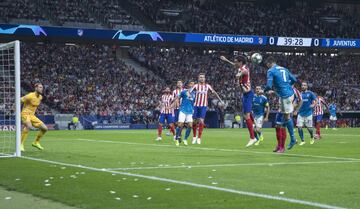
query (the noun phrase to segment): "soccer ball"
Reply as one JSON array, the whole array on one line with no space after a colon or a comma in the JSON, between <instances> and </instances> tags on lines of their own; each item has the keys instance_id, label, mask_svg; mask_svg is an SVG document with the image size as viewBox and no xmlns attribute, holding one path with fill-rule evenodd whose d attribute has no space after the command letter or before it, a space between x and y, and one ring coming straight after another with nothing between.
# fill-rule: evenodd
<instances>
[{"instance_id":1,"label":"soccer ball","mask_svg":"<svg viewBox=\"0 0 360 209\"><path fill-rule=\"evenodd\" d=\"M252 63L256 64L260 64L262 61L262 55L259 53L255 53L251 55L251 59Z\"/></svg>"}]
</instances>

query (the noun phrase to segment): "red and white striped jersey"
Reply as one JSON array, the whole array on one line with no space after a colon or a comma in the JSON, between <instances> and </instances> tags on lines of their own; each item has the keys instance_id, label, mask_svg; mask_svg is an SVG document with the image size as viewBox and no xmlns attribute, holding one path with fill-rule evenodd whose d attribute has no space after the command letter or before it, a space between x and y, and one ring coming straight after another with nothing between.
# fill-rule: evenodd
<instances>
[{"instance_id":1,"label":"red and white striped jersey","mask_svg":"<svg viewBox=\"0 0 360 209\"><path fill-rule=\"evenodd\" d=\"M208 91L213 92L214 92L213 88L208 84L202 84L198 83L193 86L193 90L196 91L196 96L194 106L203 106L207 107L208 103Z\"/></svg>"},{"instance_id":2,"label":"red and white striped jersey","mask_svg":"<svg viewBox=\"0 0 360 209\"><path fill-rule=\"evenodd\" d=\"M175 88L177 89L173 90L173 97L174 99L178 97L180 93L184 90L183 88L179 89L180 88ZM179 109L180 104L178 103L176 104L175 105L175 109ZM181 104L181 99L180 102Z\"/></svg>"},{"instance_id":3,"label":"red and white striped jersey","mask_svg":"<svg viewBox=\"0 0 360 209\"><path fill-rule=\"evenodd\" d=\"M163 96L162 94L161 101L161 113L166 114L174 114L174 110L175 109L171 108L172 101L173 103L174 98L172 94L164 94Z\"/></svg>"},{"instance_id":4,"label":"red and white striped jersey","mask_svg":"<svg viewBox=\"0 0 360 209\"><path fill-rule=\"evenodd\" d=\"M248 67L245 65L242 66L242 67L238 69L238 73L241 73L242 76L240 77L239 82L240 85L245 92L249 92L251 89L250 75L250 71Z\"/></svg>"},{"instance_id":5,"label":"red and white striped jersey","mask_svg":"<svg viewBox=\"0 0 360 209\"><path fill-rule=\"evenodd\" d=\"M314 108L313 115L315 116L319 115L323 115L324 114L324 110L323 106L325 105L327 108L328 106L323 97L319 96L316 99L316 104Z\"/></svg>"},{"instance_id":6,"label":"red and white striped jersey","mask_svg":"<svg viewBox=\"0 0 360 209\"><path fill-rule=\"evenodd\" d=\"M294 99L293 104L295 101L298 105L302 100L301 92L297 89L294 87L292 87L292 88L294 92Z\"/></svg>"}]
</instances>

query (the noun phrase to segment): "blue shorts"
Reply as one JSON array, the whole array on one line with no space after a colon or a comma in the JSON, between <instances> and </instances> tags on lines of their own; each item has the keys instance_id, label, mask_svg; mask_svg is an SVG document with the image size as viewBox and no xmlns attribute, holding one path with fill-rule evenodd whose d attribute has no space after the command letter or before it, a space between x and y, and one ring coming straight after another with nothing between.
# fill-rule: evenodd
<instances>
[{"instance_id":1,"label":"blue shorts","mask_svg":"<svg viewBox=\"0 0 360 209\"><path fill-rule=\"evenodd\" d=\"M174 118L172 114L167 114L161 113L159 117L159 123L164 124L165 124L165 119L169 125L170 124L174 122Z\"/></svg>"},{"instance_id":2,"label":"blue shorts","mask_svg":"<svg viewBox=\"0 0 360 209\"><path fill-rule=\"evenodd\" d=\"M254 94L252 90L250 92L244 93L242 99L243 109L243 113L251 113L252 111L252 105Z\"/></svg>"},{"instance_id":3,"label":"blue shorts","mask_svg":"<svg viewBox=\"0 0 360 209\"><path fill-rule=\"evenodd\" d=\"M207 108L206 106L195 106L194 109L193 118L195 119L202 118L200 119L205 119Z\"/></svg>"},{"instance_id":4,"label":"blue shorts","mask_svg":"<svg viewBox=\"0 0 360 209\"><path fill-rule=\"evenodd\" d=\"M284 123L284 114L280 112L277 112L276 115L276 120L275 121L276 125L283 125Z\"/></svg>"},{"instance_id":5,"label":"blue shorts","mask_svg":"<svg viewBox=\"0 0 360 209\"><path fill-rule=\"evenodd\" d=\"M178 109L174 109L174 121L175 123L178 122L179 114L180 110Z\"/></svg>"},{"instance_id":6,"label":"blue shorts","mask_svg":"<svg viewBox=\"0 0 360 209\"><path fill-rule=\"evenodd\" d=\"M315 123L323 121L322 120L323 115L316 115L318 116L314 116L314 119Z\"/></svg>"}]
</instances>

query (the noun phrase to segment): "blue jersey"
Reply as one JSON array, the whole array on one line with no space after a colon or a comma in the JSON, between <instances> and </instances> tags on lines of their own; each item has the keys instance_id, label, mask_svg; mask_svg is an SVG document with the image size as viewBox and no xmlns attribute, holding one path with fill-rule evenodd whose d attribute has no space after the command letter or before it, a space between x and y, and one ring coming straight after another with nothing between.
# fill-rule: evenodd
<instances>
[{"instance_id":1,"label":"blue jersey","mask_svg":"<svg viewBox=\"0 0 360 209\"><path fill-rule=\"evenodd\" d=\"M311 106L314 100L315 102L316 98L316 95L311 91L306 91L301 93L302 99L303 102L301 108L300 106L299 114L300 116L305 117L312 115L313 109Z\"/></svg>"},{"instance_id":2,"label":"blue jersey","mask_svg":"<svg viewBox=\"0 0 360 209\"><path fill-rule=\"evenodd\" d=\"M292 85L297 81L295 77L290 73L288 69L277 65L275 65L267 71L267 81L266 88L264 89L268 90L272 88L274 85L274 89L278 96L282 98L287 98L293 95L294 93L293 88L292 90Z\"/></svg>"},{"instance_id":3,"label":"blue jersey","mask_svg":"<svg viewBox=\"0 0 360 209\"><path fill-rule=\"evenodd\" d=\"M188 90L184 90L180 93L179 97L181 98L180 111L184 113L185 114L193 114L194 108L194 103L196 95L195 91L191 91L190 94Z\"/></svg>"},{"instance_id":4,"label":"blue jersey","mask_svg":"<svg viewBox=\"0 0 360 209\"><path fill-rule=\"evenodd\" d=\"M254 114L255 117L259 116L263 116L265 112L265 107L267 107L269 106L268 99L263 95L256 95L253 97L252 106L252 110Z\"/></svg>"},{"instance_id":5,"label":"blue jersey","mask_svg":"<svg viewBox=\"0 0 360 209\"><path fill-rule=\"evenodd\" d=\"M336 116L336 111L337 109L336 104L330 104L329 107L329 111L331 116Z\"/></svg>"}]
</instances>

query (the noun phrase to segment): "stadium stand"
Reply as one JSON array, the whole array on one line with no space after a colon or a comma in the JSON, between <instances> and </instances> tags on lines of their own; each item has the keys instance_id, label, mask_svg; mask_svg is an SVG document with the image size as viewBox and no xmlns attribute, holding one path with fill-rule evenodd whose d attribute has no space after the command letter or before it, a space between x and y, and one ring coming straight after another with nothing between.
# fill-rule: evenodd
<instances>
[{"instance_id":1,"label":"stadium stand","mask_svg":"<svg viewBox=\"0 0 360 209\"><path fill-rule=\"evenodd\" d=\"M33 1L27 0L16 0L14 1L6 0L0 3L0 10L1 12L0 17L5 22L30 23L42 23L46 25L82 26L93 27L101 27L114 28L125 25L140 26L140 22L130 15L120 6L119 1L115 0L96 1L94 0L87 1L81 0L72 1L68 0L61 1L43 0L37 0Z\"/></svg>"},{"instance_id":2,"label":"stadium stand","mask_svg":"<svg viewBox=\"0 0 360 209\"><path fill-rule=\"evenodd\" d=\"M314 6L306 4L306 2L297 2L295 1L284 6L273 2L268 4L264 3L259 4L251 1L241 2L230 1L225 4L221 1L212 0L202 1L177 1L141 0L132 2L143 12L156 23L162 26L164 30L208 33L222 33L251 35L290 36L323 37L357 37L360 32L360 19L357 14L359 10L351 5L344 4L335 6L328 4ZM285 25L288 27L277 27L277 25Z\"/></svg>"}]
</instances>

